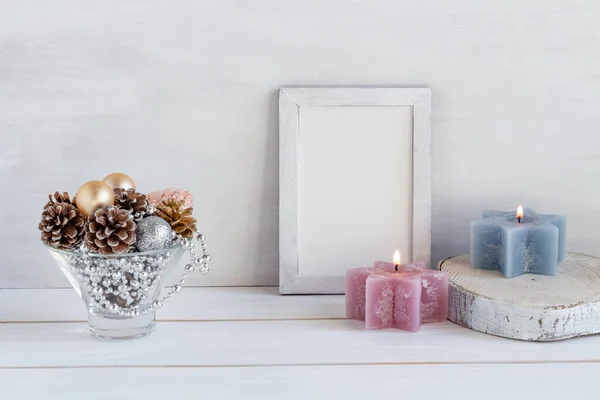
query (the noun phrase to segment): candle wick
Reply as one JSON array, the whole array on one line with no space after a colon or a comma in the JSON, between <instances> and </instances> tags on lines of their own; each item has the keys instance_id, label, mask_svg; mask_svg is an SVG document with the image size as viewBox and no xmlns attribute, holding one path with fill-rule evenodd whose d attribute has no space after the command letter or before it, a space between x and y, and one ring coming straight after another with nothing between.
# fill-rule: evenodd
<instances>
[{"instance_id":1,"label":"candle wick","mask_svg":"<svg viewBox=\"0 0 600 400\"><path fill-rule=\"evenodd\" d=\"M399 268L398 264L395 264L395 271L398 272L398 266Z\"/></svg>"},{"instance_id":2,"label":"candle wick","mask_svg":"<svg viewBox=\"0 0 600 400\"><path fill-rule=\"evenodd\" d=\"M518 218L517 216L518 223L521 224L521 219L523 218L519 216Z\"/></svg>"}]
</instances>

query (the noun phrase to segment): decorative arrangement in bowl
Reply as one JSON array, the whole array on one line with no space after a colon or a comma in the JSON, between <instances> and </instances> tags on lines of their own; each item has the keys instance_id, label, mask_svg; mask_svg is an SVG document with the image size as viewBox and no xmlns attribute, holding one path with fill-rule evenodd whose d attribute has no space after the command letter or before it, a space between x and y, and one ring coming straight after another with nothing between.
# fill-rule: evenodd
<instances>
[{"instance_id":1,"label":"decorative arrangement in bowl","mask_svg":"<svg viewBox=\"0 0 600 400\"><path fill-rule=\"evenodd\" d=\"M132 179L121 173L112 173L100 181L90 181L81 186L72 200L66 192L49 195L49 199L44 208L39 226L42 241L69 281L84 301L88 309L88 323L91 334L96 338L109 340L138 338L148 335L153 331L155 324L155 312L173 295L181 290L188 274L197 270L204 274L208 273L210 256L206 251L205 236L196 232L196 221L193 216L193 199L189 192L177 189L167 189L146 195L138 192ZM186 250L189 254L189 260L178 283L170 287L161 299L161 292L167 278L182 258ZM196 242L199 242L200 252L196 252Z\"/></svg>"}]
</instances>

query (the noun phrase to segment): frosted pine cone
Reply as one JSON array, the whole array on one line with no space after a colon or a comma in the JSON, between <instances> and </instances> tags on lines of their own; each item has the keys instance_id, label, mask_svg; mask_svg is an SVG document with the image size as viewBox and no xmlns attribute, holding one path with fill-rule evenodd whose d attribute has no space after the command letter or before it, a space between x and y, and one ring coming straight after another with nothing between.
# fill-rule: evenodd
<instances>
[{"instance_id":1,"label":"frosted pine cone","mask_svg":"<svg viewBox=\"0 0 600 400\"><path fill-rule=\"evenodd\" d=\"M138 222L145 217L148 211L148 205L147 196L137 192L133 189L127 189L117 188L114 189L115 201L115 205L119 208L127 211L133 216L134 222Z\"/></svg>"},{"instance_id":2,"label":"frosted pine cone","mask_svg":"<svg viewBox=\"0 0 600 400\"><path fill-rule=\"evenodd\" d=\"M156 215L157 216L167 221L175 232L185 238L191 238L196 231L196 220L192 215L193 208L184 206L184 201L166 200L157 206Z\"/></svg>"},{"instance_id":3,"label":"frosted pine cone","mask_svg":"<svg viewBox=\"0 0 600 400\"><path fill-rule=\"evenodd\" d=\"M60 193L56 190L53 195L51 194L48 195L49 200L44 207L44 208L54 204L61 203L71 204L75 205L74 201L71 200L69 194L66 192Z\"/></svg>"},{"instance_id":4,"label":"frosted pine cone","mask_svg":"<svg viewBox=\"0 0 600 400\"><path fill-rule=\"evenodd\" d=\"M97 210L93 213L89 215L85 228L85 242L91 250L103 254L124 253L128 251L131 245L135 243L136 238L135 231L136 225L131 214L127 211L114 206L106 206Z\"/></svg>"},{"instance_id":5,"label":"frosted pine cone","mask_svg":"<svg viewBox=\"0 0 600 400\"><path fill-rule=\"evenodd\" d=\"M71 204L64 202L60 202L52 203L52 198L50 203L44 208L41 221L38 226L41 233L41 240L49 246L60 249L66 250L70 250L80 244L83 238L85 220L80 211Z\"/></svg>"}]
</instances>

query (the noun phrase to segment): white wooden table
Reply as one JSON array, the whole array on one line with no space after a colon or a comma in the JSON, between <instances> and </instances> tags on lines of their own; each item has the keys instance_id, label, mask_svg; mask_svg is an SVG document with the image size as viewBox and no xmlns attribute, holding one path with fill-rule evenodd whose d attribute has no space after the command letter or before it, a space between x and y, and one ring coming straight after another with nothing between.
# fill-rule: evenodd
<instances>
[{"instance_id":1,"label":"white wooden table","mask_svg":"<svg viewBox=\"0 0 600 400\"><path fill-rule=\"evenodd\" d=\"M102 342L92 339L86 332L86 310L72 289L22 290L0 290L0 399L146 399L150 398L199 399L372 399L388 394L400 399L458 398L463 399L600 399L600 337L588 337L549 343L536 343L508 340L471 331L449 322L424 326L418 334L393 330L365 331L361 322L344 319L344 296L280 296L274 287L249 288L186 288L160 312L156 331L150 337L130 342Z\"/></svg>"}]
</instances>

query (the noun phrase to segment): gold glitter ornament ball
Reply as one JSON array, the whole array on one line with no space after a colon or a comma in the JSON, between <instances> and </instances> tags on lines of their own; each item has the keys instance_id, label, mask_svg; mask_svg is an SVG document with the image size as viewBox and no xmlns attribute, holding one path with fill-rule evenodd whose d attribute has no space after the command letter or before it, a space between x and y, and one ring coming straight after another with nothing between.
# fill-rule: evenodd
<instances>
[{"instance_id":1,"label":"gold glitter ornament ball","mask_svg":"<svg viewBox=\"0 0 600 400\"><path fill-rule=\"evenodd\" d=\"M96 181L89 181L80 187L76 195L76 201L77 207L86 218L98 209L106 206L114 204L114 193L112 187L102 181Z\"/></svg>"},{"instance_id":2,"label":"gold glitter ornament ball","mask_svg":"<svg viewBox=\"0 0 600 400\"><path fill-rule=\"evenodd\" d=\"M127 175L122 173L116 172L117 173L112 173L106 176L102 181L107 184L113 189L119 188L126 189L136 189L134 181Z\"/></svg>"}]
</instances>

